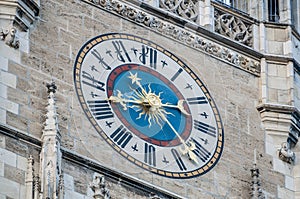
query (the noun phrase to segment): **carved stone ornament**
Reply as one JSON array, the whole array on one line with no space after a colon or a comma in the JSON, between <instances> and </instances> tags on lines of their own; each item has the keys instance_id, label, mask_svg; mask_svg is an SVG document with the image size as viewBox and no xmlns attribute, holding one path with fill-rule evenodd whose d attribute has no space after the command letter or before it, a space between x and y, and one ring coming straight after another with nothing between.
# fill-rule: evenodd
<instances>
[{"instance_id":1,"label":"carved stone ornament","mask_svg":"<svg viewBox=\"0 0 300 199\"><path fill-rule=\"evenodd\" d=\"M237 67L247 71L255 75L260 76L260 62L244 55L234 51L221 45L215 43L207 39L202 38L201 36L197 35L192 32L174 25L137 9L119 1L115 0L86 0L103 9L107 10L115 14L117 14L129 20L140 24L149 28L154 31L166 36L174 39L184 44L199 50L207 53L220 59L230 63Z\"/></svg>"},{"instance_id":2,"label":"carved stone ornament","mask_svg":"<svg viewBox=\"0 0 300 199\"><path fill-rule=\"evenodd\" d=\"M261 186L260 178L259 173L260 175L259 170L256 165L254 162L252 170L250 168L252 180L251 185L251 191L250 193L251 199L265 199L265 197L262 191Z\"/></svg>"},{"instance_id":3,"label":"carved stone ornament","mask_svg":"<svg viewBox=\"0 0 300 199\"><path fill-rule=\"evenodd\" d=\"M173 13L179 16L191 21L196 22L197 19L199 14L198 7L198 3L197 5L198 0L160 0L159 3L159 7L165 10Z\"/></svg>"},{"instance_id":4,"label":"carved stone ornament","mask_svg":"<svg viewBox=\"0 0 300 199\"><path fill-rule=\"evenodd\" d=\"M253 25L249 24L238 18L230 14L226 13L223 12L215 8L214 18L215 22L215 32L230 38L238 42L246 45L252 47L253 45L253 35L252 31Z\"/></svg>"},{"instance_id":5,"label":"carved stone ornament","mask_svg":"<svg viewBox=\"0 0 300 199\"><path fill-rule=\"evenodd\" d=\"M279 150L279 157L281 160L290 164L294 163L295 159L295 153L291 150L290 145L289 143L285 142L284 142Z\"/></svg>"},{"instance_id":6,"label":"carved stone ornament","mask_svg":"<svg viewBox=\"0 0 300 199\"><path fill-rule=\"evenodd\" d=\"M8 44L7 45L16 49L20 48L19 47L19 41L17 35L17 30L16 28L12 26L13 27L5 28L7 29L1 28L0 33L0 39L6 43L4 44Z\"/></svg>"},{"instance_id":7,"label":"carved stone ornament","mask_svg":"<svg viewBox=\"0 0 300 199\"><path fill-rule=\"evenodd\" d=\"M109 191L106 187L105 181L105 177L102 175L96 175L93 180L91 184L90 183L90 187L94 193L93 197L96 199L110 199L110 195Z\"/></svg>"}]
</instances>

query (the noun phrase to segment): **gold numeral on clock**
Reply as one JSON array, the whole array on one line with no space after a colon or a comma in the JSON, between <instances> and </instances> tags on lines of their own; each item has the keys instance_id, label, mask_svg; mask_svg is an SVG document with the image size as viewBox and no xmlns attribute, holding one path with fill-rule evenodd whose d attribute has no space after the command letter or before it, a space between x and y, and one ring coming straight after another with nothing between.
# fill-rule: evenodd
<instances>
[{"instance_id":1,"label":"gold numeral on clock","mask_svg":"<svg viewBox=\"0 0 300 199\"><path fill-rule=\"evenodd\" d=\"M124 125L120 125L110 136L114 141L115 142L120 146L122 147L120 148L124 148L132 138L133 137L131 133L127 131L126 130L123 126Z\"/></svg>"},{"instance_id":2,"label":"gold numeral on clock","mask_svg":"<svg viewBox=\"0 0 300 199\"><path fill-rule=\"evenodd\" d=\"M156 166L156 158L155 147L152 145L147 144L149 143L145 143L144 158L144 162L150 164L148 165Z\"/></svg>"},{"instance_id":3,"label":"gold numeral on clock","mask_svg":"<svg viewBox=\"0 0 300 199\"><path fill-rule=\"evenodd\" d=\"M181 171L186 170L187 170L187 169L177 150L175 149L171 149L172 154L175 159L176 162L178 166Z\"/></svg>"},{"instance_id":4,"label":"gold numeral on clock","mask_svg":"<svg viewBox=\"0 0 300 199\"><path fill-rule=\"evenodd\" d=\"M114 116L107 100L89 100L91 101L87 101L87 102L89 106L91 111L97 120L105 119L114 117Z\"/></svg>"}]
</instances>

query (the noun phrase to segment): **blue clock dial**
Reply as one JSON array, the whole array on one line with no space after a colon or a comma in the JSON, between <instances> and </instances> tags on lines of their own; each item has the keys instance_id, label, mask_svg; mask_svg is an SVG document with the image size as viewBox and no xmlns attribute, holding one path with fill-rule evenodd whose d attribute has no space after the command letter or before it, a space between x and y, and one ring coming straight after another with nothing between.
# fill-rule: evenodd
<instances>
[{"instance_id":1,"label":"blue clock dial","mask_svg":"<svg viewBox=\"0 0 300 199\"><path fill-rule=\"evenodd\" d=\"M127 99L126 106L128 109L124 110L123 106L119 104L115 105L111 105L116 107L114 109L116 114L123 123L128 124L127 128L131 128L131 131L143 139L155 145L168 146L172 146L181 144L177 136L166 122L162 119L160 113L168 116L170 122L174 128L183 139L185 139L189 136L191 128L191 117L188 115L183 115L177 108L171 107L162 107L163 113L153 112L152 113L142 104L138 104L129 100L133 99L140 100L142 97L143 90L147 93L152 93L160 98L162 104L176 104L180 99L184 99L182 95L176 87L168 80L155 71L143 65L131 64L126 64L117 67L116 69L112 71L108 81L108 96L114 95L116 96L119 92L122 93L124 99ZM141 87L135 84L132 84L132 80L129 78L131 74L137 74L138 76ZM188 106L186 105L187 112L190 112Z\"/></svg>"},{"instance_id":2,"label":"blue clock dial","mask_svg":"<svg viewBox=\"0 0 300 199\"><path fill-rule=\"evenodd\" d=\"M94 38L85 43L80 50L76 58L74 68L74 82L79 101L86 116L99 134L99 139L103 139L118 153L132 163L150 172L163 176L173 178L189 178L203 175L212 169L218 162L221 156L224 144L224 135L222 122L217 107L208 90L196 73L179 58L168 50L146 39L129 34L119 33L109 33Z\"/></svg>"}]
</instances>

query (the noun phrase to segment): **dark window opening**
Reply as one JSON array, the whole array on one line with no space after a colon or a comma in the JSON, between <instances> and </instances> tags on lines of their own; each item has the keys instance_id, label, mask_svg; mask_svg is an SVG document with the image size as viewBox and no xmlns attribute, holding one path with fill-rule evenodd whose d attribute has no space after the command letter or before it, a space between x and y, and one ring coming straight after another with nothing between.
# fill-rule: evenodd
<instances>
[{"instance_id":1,"label":"dark window opening","mask_svg":"<svg viewBox=\"0 0 300 199\"><path fill-rule=\"evenodd\" d=\"M297 28L298 22L298 15L297 10L298 6L297 4L297 0L291 0L291 22L294 27Z\"/></svg>"},{"instance_id":2,"label":"dark window opening","mask_svg":"<svg viewBox=\"0 0 300 199\"><path fill-rule=\"evenodd\" d=\"M279 16L279 7L278 0L268 0L268 7L269 21L275 22L279 22L280 17Z\"/></svg>"}]
</instances>

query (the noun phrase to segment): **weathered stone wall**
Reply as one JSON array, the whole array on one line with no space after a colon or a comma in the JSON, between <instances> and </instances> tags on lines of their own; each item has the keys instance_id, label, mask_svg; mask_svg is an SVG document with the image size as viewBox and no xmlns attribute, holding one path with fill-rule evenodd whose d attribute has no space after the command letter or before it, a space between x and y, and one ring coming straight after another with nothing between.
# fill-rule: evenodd
<instances>
[{"instance_id":1,"label":"weathered stone wall","mask_svg":"<svg viewBox=\"0 0 300 199\"><path fill-rule=\"evenodd\" d=\"M53 79L58 87L56 95L56 103L59 116L59 127L62 138L62 146L74 152L95 160L105 166L130 175L187 198L249 198L251 179L250 173L253 163L253 150L257 151L257 165L261 172L262 188L268 198L278 198L277 189L284 187L285 180L283 176L273 170L273 159L265 153L264 132L261 126L261 119L256 107L259 103L260 93L260 84L259 77L238 68L215 57L192 48L133 22L83 2L75 0L41 1L40 19L32 31L28 40L30 44L28 52L20 52L20 60L7 60L7 70L16 84L8 86L6 92L8 101L12 103L11 108L6 113L6 117L1 119L7 125L38 139L41 137L47 98L46 84ZM210 91L215 100L221 114L225 132L225 144L223 154L217 166L208 173L200 177L184 180L167 179L147 172L137 167L126 160L105 143L88 121L80 107L74 90L73 79L73 65L75 57L81 46L90 38L109 32L125 32L144 37L169 49L194 69ZM38 164L38 150L31 150L9 137L9 143L6 138L5 145L1 144L1 183L15 183L18 191L12 195L1 192L12 198L21 198L23 187L22 181L25 169L23 164L29 155L33 154ZM62 170L65 172L66 198L77 198L92 197L88 186L92 179L94 172L86 168L64 161ZM146 198L146 196L107 180L112 198ZM283 50L282 43L278 43L278 48L268 48L281 54ZM284 68L277 65L271 68L277 75L280 71ZM286 97L284 92L290 92L283 88L283 93L277 93L276 100L280 101L279 97ZM24 167L18 167L18 158ZM13 162L6 156L16 157ZM11 175L15 173L20 173L19 177ZM276 76L274 81L281 78ZM18 150L12 147L19 147ZM12 173L13 168L16 172Z\"/></svg>"}]
</instances>

